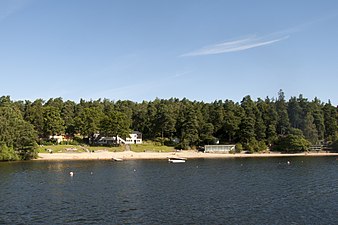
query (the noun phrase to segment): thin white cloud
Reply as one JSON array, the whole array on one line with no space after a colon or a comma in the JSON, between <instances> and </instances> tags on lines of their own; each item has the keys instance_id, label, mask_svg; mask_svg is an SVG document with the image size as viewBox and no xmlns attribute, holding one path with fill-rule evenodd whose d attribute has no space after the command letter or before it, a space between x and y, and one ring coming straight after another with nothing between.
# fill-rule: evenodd
<instances>
[{"instance_id":1,"label":"thin white cloud","mask_svg":"<svg viewBox=\"0 0 338 225\"><path fill-rule=\"evenodd\" d=\"M31 0L3 0L1 1L0 2L0 21L1 21L14 14L19 11L23 9L33 1Z\"/></svg>"},{"instance_id":2,"label":"thin white cloud","mask_svg":"<svg viewBox=\"0 0 338 225\"><path fill-rule=\"evenodd\" d=\"M285 36L277 38L273 38L269 36L265 36L267 37L251 37L243 39L241 39L233 41L229 41L218 44L213 45L204 47L195 51L194 51L181 55L181 57L194 56L210 55L217 54L241 51L253 48L269 45L283 40L289 38L289 36Z\"/></svg>"},{"instance_id":3,"label":"thin white cloud","mask_svg":"<svg viewBox=\"0 0 338 225\"><path fill-rule=\"evenodd\" d=\"M269 34L264 36L259 37L253 36L236 40L228 41L218 44L203 47L197 50L187 53L180 55L180 57L197 56L209 55L241 51L273 44L289 38L289 35L295 33L299 32L315 24L321 23L338 17L338 13L336 12L324 16L302 24L292 27L288 29L275 32Z\"/></svg>"}]
</instances>

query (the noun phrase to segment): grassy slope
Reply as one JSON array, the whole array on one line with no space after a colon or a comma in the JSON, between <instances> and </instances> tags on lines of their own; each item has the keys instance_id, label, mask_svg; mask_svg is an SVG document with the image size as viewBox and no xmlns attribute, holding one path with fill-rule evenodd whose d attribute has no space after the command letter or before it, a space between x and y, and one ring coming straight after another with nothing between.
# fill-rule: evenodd
<instances>
[{"instance_id":1,"label":"grassy slope","mask_svg":"<svg viewBox=\"0 0 338 225\"><path fill-rule=\"evenodd\" d=\"M120 152L125 150L125 146L114 147L102 146L84 146L82 147L78 145L46 145L44 146L39 146L38 151L40 153L47 153L46 149L50 149L53 150L53 153L64 152L86 152L85 148L86 149L90 151L99 151L101 150L113 152ZM138 152L144 152L148 151L155 152L172 152L176 150L172 147L164 146L162 146L153 142L146 142L140 145L130 145L130 147L131 151ZM71 149L73 148L78 149L75 151L68 151L65 149Z\"/></svg>"},{"instance_id":2,"label":"grassy slope","mask_svg":"<svg viewBox=\"0 0 338 225\"><path fill-rule=\"evenodd\" d=\"M175 151L174 147L164 146L162 146L152 142L144 142L143 144L139 145L130 145L131 151L138 152L144 152L148 151L155 152L171 152Z\"/></svg>"},{"instance_id":3,"label":"grassy slope","mask_svg":"<svg viewBox=\"0 0 338 225\"><path fill-rule=\"evenodd\" d=\"M90 151L95 151L104 150L114 152L120 151L124 151L124 146L115 147L101 146L94 146L96 147L90 146L84 146L82 147L78 145L47 145L43 146L39 146L38 148L38 152L41 153L47 153L46 149L50 149L53 150L53 153L64 152L86 152L85 148L86 149L88 149ZM71 149L73 148L78 149L75 151L68 151L65 149Z\"/></svg>"}]
</instances>

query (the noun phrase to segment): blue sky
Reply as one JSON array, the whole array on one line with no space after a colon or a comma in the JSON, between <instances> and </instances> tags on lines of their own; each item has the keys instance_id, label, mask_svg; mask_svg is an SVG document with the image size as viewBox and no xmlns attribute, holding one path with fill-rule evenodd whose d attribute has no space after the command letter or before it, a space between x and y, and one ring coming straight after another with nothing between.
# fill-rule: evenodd
<instances>
[{"instance_id":1,"label":"blue sky","mask_svg":"<svg viewBox=\"0 0 338 225\"><path fill-rule=\"evenodd\" d=\"M326 102L330 99L333 104L338 104L338 1L334 0L309 1L305 0L286 0L280 1L264 0L122 0L57 0L0 0L0 95L9 95L15 100L60 97L66 100L70 100L107 98L113 100L127 100L137 101L176 97L208 102L229 99L240 101L246 94L254 98L276 97L279 89L283 89L287 98L301 94L311 100L316 97Z\"/></svg>"}]
</instances>

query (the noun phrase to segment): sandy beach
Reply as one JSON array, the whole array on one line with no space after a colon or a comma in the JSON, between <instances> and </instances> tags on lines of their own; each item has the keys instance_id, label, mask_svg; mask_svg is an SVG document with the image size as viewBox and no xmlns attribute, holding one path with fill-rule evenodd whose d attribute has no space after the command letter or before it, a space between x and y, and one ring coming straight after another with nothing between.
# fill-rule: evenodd
<instances>
[{"instance_id":1,"label":"sandy beach","mask_svg":"<svg viewBox=\"0 0 338 225\"><path fill-rule=\"evenodd\" d=\"M54 154L46 153L39 153L37 160L103 160L120 159L124 160L155 159L159 159L165 160L172 157L176 157L189 159L208 158L233 158L256 157L285 157L308 156L338 156L338 153L302 153L292 154L270 153L264 153L246 154L242 153L232 154L226 154L206 153L194 151L167 152L166 153L154 152L135 152L129 151L119 152L115 152L101 151L103 152L83 153L52 153Z\"/></svg>"}]
</instances>

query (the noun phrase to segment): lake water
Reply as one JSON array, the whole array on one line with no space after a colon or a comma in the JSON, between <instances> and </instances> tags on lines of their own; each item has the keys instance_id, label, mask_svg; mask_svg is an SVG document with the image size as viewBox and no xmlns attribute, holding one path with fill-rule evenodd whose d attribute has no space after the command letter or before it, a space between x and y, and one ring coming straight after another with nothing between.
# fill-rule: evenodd
<instances>
[{"instance_id":1,"label":"lake water","mask_svg":"<svg viewBox=\"0 0 338 225\"><path fill-rule=\"evenodd\" d=\"M162 160L125 161L121 162L104 161L24 162L0 163L0 224L326 224L338 224L338 160L334 157L287 157L283 158L254 158L190 160L182 164L171 164ZM74 172L73 178L69 174L70 170Z\"/></svg>"}]
</instances>

